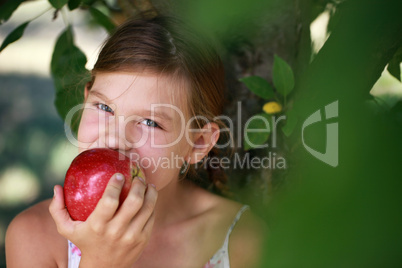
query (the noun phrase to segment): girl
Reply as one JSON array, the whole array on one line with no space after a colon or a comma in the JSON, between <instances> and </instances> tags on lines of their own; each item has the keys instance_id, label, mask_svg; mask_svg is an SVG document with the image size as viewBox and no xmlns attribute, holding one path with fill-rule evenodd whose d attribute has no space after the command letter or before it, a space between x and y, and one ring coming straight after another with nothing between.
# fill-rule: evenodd
<instances>
[{"instance_id":1,"label":"girl","mask_svg":"<svg viewBox=\"0 0 402 268\"><path fill-rule=\"evenodd\" d=\"M216 267L252 267L256 265L260 246L262 225L249 211L248 207L212 194L184 178L190 177L193 166L205 158L214 156L219 135L220 123L216 118L221 113L224 100L224 74L222 64L215 51L175 20L167 17L158 17L151 19L131 20L120 26L106 42L92 71L92 81L85 87L85 104L78 132L79 152L95 147L107 147L136 158L144 168L144 178L134 178L128 197L118 210L118 199L124 179L121 174L116 174L111 178L103 196L94 211L85 222L73 221L65 207L62 186L55 186L53 199L38 204L18 215L9 226L6 237L6 254L8 267L98 267ZM217 184L222 180L222 172L209 166L210 179Z\"/></svg>"}]
</instances>

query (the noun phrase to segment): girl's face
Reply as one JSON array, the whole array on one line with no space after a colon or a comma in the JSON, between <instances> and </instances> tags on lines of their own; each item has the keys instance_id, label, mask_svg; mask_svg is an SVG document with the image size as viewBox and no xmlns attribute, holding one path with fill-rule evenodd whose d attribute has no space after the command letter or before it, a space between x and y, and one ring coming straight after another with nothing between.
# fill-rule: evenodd
<instances>
[{"instance_id":1,"label":"girl's face","mask_svg":"<svg viewBox=\"0 0 402 268\"><path fill-rule=\"evenodd\" d=\"M96 147L106 147L117 150L128 156L143 168L147 182L156 185L157 189L161 189L178 176L181 167L190 155L192 148L191 133L186 130L188 119L184 107L178 103L171 101L178 98L172 97L178 86L165 77L143 73L139 74L117 72L113 73L98 73L92 88L85 93L86 99L78 134L79 152Z\"/></svg>"}]
</instances>

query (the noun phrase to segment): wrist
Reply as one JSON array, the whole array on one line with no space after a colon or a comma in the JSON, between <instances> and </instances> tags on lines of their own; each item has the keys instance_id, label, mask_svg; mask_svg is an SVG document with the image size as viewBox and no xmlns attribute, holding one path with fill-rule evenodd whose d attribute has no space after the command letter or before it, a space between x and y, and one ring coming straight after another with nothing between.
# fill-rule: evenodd
<instances>
[{"instance_id":1,"label":"wrist","mask_svg":"<svg viewBox=\"0 0 402 268\"><path fill-rule=\"evenodd\" d=\"M106 267L105 264L99 263L95 260L92 260L83 256L81 256L81 259L79 264L79 268L101 268Z\"/></svg>"}]
</instances>

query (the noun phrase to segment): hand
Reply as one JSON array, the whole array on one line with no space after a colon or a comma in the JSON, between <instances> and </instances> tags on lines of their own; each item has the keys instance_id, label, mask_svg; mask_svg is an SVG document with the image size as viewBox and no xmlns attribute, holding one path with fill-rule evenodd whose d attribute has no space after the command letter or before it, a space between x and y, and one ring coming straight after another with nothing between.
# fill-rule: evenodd
<instances>
[{"instance_id":1,"label":"hand","mask_svg":"<svg viewBox=\"0 0 402 268\"><path fill-rule=\"evenodd\" d=\"M92 213L85 222L72 220L65 207L63 190L61 186L55 186L55 195L50 205L49 210L57 226L58 232L77 246L81 251L81 260L80 267L131 267L139 257L144 249L149 239L151 233L154 220L154 208L157 197L157 191L152 185L147 186L137 178L133 180L129 194L119 209L117 209L119 204L119 197L124 181L121 174L115 174L110 180L101 199Z\"/></svg>"}]
</instances>

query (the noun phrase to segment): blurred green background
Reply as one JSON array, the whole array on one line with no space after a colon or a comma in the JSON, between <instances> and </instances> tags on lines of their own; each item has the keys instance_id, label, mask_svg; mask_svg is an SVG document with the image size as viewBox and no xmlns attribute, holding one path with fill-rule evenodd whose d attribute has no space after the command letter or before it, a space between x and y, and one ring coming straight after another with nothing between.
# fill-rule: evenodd
<instances>
[{"instance_id":1,"label":"blurred green background","mask_svg":"<svg viewBox=\"0 0 402 268\"><path fill-rule=\"evenodd\" d=\"M278 55L292 66L296 83L282 114L294 111L298 118L291 135L278 134L278 147L261 150L237 148L238 154L262 157L273 151L286 159L287 169L229 170L232 198L251 205L254 211L268 223L271 232L267 238L262 267L401 267L402 233L402 202L400 166L402 162L402 87L400 82L385 69L402 47L402 2L394 0L383 2L378 0L312 1L285 0L257 1L191 1L150 1L156 7L167 12L180 14L203 30L219 37L230 90L227 94L228 103L224 111L236 121L237 103L241 102L243 123L252 116L260 112L265 101L254 94L238 79L249 76L260 76L272 84L272 68L274 55ZM51 10L30 24L23 37L0 53L0 267L4 267L4 234L10 220L19 212L38 201L51 196L53 185L63 181L65 172L76 152L76 148L66 141L63 122L57 114L54 104L55 92L50 73L50 61L56 38L64 29L65 25L59 11L57 18L53 21L54 12ZM326 145L326 123L339 123L339 165L332 167L320 161L307 152L301 140L303 122L318 109L325 119L324 106L338 100L339 116L319 123L304 134L306 143L324 154ZM88 19L87 10L68 11L64 9L75 33L75 44L84 51L89 61L85 66L90 70L106 31ZM47 0L23 3L9 21L0 26L0 42L19 25L50 7ZM100 1L110 6L96 6L117 23L121 15L113 8L117 1ZM234 133L235 140L245 138ZM267 143L272 144L271 136Z\"/></svg>"},{"instance_id":2,"label":"blurred green background","mask_svg":"<svg viewBox=\"0 0 402 268\"><path fill-rule=\"evenodd\" d=\"M0 216L0 229L1 265L5 267L4 258L4 238L7 225L16 214L31 205L52 195L52 184L61 183L73 150L65 140L62 121L58 117L52 104L53 94L51 79L27 74L12 74L2 73L0 77L1 90L0 95L0 122L1 126L0 135Z\"/></svg>"},{"instance_id":3,"label":"blurred green background","mask_svg":"<svg viewBox=\"0 0 402 268\"><path fill-rule=\"evenodd\" d=\"M0 55L0 267L5 267L4 242L6 229L9 223L19 212L36 203L53 195L53 185L63 183L65 173L73 158L77 153L77 149L68 142L64 133L64 123L57 113L54 103L55 97L54 84L50 75L50 61L57 36L63 29L62 18L52 21L53 14L49 12L30 24L22 39L6 48ZM0 41L2 42L13 29L25 21L34 17L49 7L47 1L33 1L21 5L11 19L0 26ZM74 18L77 27L77 34L81 37L79 43L89 57L95 57L97 51L106 35L105 31L85 25L81 14L77 14Z\"/></svg>"}]
</instances>

